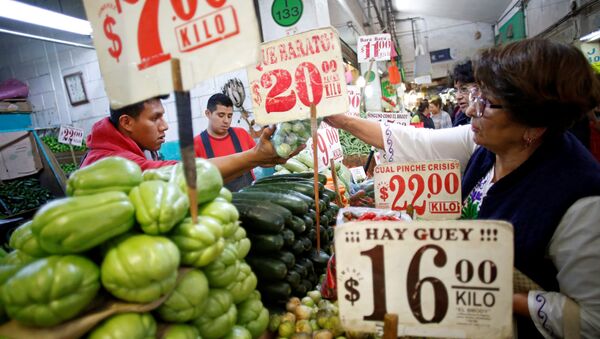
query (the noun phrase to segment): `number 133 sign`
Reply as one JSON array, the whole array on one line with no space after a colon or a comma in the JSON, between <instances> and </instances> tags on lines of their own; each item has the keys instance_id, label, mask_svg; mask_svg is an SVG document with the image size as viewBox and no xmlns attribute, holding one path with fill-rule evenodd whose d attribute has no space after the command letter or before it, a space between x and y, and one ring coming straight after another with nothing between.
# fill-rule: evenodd
<instances>
[{"instance_id":1,"label":"number 133 sign","mask_svg":"<svg viewBox=\"0 0 600 339\"><path fill-rule=\"evenodd\" d=\"M413 206L416 216L425 219L458 219L461 214L461 195L460 166L458 160L442 160L436 161L385 164L377 166L374 171L375 195L376 208L406 211L409 204Z\"/></svg>"},{"instance_id":2,"label":"number 133 sign","mask_svg":"<svg viewBox=\"0 0 600 339\"><path fill-rule=\"evenodd\" d=\"M341 47L337 32L332 28L324 28L294 35L261 45L260 62L254 67L248 68L248 73L256 121L261 124L265 124L310 118L310 105L314 103L317 108L317 112L319 117L335 114L346 113L348 109L348 101Z\"/></svg>"}]
</instances>

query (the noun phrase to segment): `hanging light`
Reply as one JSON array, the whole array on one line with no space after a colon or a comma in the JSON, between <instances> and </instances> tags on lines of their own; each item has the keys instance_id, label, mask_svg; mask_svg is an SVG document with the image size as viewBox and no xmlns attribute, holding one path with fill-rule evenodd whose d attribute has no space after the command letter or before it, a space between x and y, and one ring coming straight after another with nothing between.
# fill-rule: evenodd
<instances>
[{"instance_id":1,"label":"hanging light","mask_svg":"<svg viewBox=\"0 0 600 339\"><path fill-rule=\"evenodd\" d=\"M24 22L37 25L83 35L91 35L92 31L91 25L88 21L69 16L59 13L34 6L11 0L0 0L0 17Z\"/></svg>"}]
</instances>

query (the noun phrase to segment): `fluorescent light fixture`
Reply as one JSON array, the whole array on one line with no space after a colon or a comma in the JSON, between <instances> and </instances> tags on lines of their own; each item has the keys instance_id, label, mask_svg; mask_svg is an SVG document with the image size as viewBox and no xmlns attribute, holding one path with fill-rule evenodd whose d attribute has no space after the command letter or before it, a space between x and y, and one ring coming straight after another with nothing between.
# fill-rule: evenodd
<instances>
[{"instance_id":1,"label":"fluorescent light fixture","mask_svg":"<svg viewBox=\"0 0 600 339\"><path fill-rule=\"evenodd\" d=\"M91 35L92 31L91 25L88 21L69 16L16 1L10 0L0 0L0 8L3 8L0 12L0 17L29 23L83 35Z\"/></svg>"},{"instance_id":2,"label":"fluorescent light fixture","mask_svg":"<svg viewBox=\"0 0 600 339\"><path fill-rule=\"evenodd\" d=\"M600 30L598 30L584 36L580 38L580 41L585 42L589 42L594 41L600 39Z\"/></svg>"}]
</instances>

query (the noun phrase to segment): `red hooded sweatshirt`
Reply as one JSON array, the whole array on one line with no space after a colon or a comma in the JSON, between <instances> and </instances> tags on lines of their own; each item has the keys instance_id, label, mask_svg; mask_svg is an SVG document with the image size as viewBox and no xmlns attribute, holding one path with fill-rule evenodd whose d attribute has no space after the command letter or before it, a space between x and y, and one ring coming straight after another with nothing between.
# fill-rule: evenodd
<instances>
[{"instance_id":1,"label":"red hooded sweatshirt","mask_svg":"<svg viewBox=\"0 0 600 339\"><path fill-rule=\"evenodd\" d=\"M160 161L148 160L141 149L134 141L117 130L107 117L95 123L90 134L87 138L86 142L89 150L83 162L81 168L89 165L103 158L111 156L119 156L136 162L143 170L176 164L178 162L173 160L169 161Z\"/></svg>"}]
</instances>

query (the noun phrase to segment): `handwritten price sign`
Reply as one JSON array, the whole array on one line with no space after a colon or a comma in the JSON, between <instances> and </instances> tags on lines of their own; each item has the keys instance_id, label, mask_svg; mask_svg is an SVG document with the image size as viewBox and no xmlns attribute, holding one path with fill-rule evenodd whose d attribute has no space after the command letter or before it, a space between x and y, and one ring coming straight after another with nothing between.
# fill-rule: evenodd
<instances>
[{"instance_id":1,"label":"handwritten price sign","mask_svg":"<svg viewBox=\"0 0 600 339\"><path fill-rule=\"evenodd\" d=\"M349 105L348 111L347 113L348 115L360 117L360 106L361 102L360 89L358 86L349 85L347 86Z\"/></svg>"},{"instance_id":2,"label":"handwritten price sign","mask_svg":"<svg viewBox=\"0 0 600 339\"><path fill-rule=\"evenodd\" d=\"M70 126L64 126L64 125L60 127L58 138L58 142L65 144L76 146L81 146L82 144L84 133L83 129L78 128Z\"/></svg>"},{"instance_id":3,"label":"handwritten price sign","mask_svg":"<svg viewBox=\"0 0 600 339\"><path fill-rule=\"evenodd\" d=\"M256 121L261 124L268 124L293 120L310 118L310 106L313 102L317 107L318 117L348 112L348 104L343 62L339 38L337 32L332 28L327 28L310 31L263 44L261 48L262 55L261 62L255 67L248 68L248 74Z\"/></svg>"},{"instance_id":4,"label":"handwritten price sign","mask_svg":"<svg viewBox=\"0 0 600 339\"><path fill-rule=\"evenodd\" d=\"M326 123L322 122L317 132L318 144L317 142L318 160L318 168L321 169L330 166L330 158L337 162L341 162L343 159L343 152L339 137L338 130L332 127ZM312 145L313 139L308 139L306 148L310 153L312 158Z\"/></svg>"},{"instance_id":5,"label":"handwritten price sign","mask_svg":"<svg viewBox=\"0 0 600 339\"><path fill-rule=\"evenodd\" d=\"M440 160L423 162L383 164L376 167L374 171L375 195L376 208L405 211L409 204L413 206L416 216L425 219L448 219L459 218L461 213L461 193L460 166L458 160Z\"/></svg>"},{"instance_id":6,"label":"handwritten price sign","mask_svg":"<svg viewBox=\"0 0 600 339\"><path fill-rule=\"evenodd\" d=\"M411 117L409 113L405 112L367 112L367 119L372 120L377 120L382 122L386 122L403 125L404 126L409 126L411 121Z\"/></svg>"},{"instance_id":7,"label":"handwritten price sign","mask_svg":"<svg viewBox=\"0 0 600 339\"><path fill-rule=\"evenodd\" d=\"M170 61L173 58L179 58L181 63L181 73L184 90L189 90L199 82L217 74L245 67L256 62L260 39L252 1L215 0L173 0L169 1L149 0L84 0L87 17L91 21L94 34L94 42L107 92L113 108L117 108L155 96L169 93L173 90Z\"/></svg>"},{"instance_id":8,"label":"handwritten price sign","mask_svg":"<svg viewBox=\"0 0 600 339\"><path fill-rule=\"evenodd\" d=\"M498 221L463 221L369 222L349 222L335 229L335 240L339 312L343 327L348 331L377 332L382 328L385 313L393 313L399 316L398 336L482 338L512 338L512 326L513 228L509 223Z\"/></svg>"},{"instance_id":9,"label":"handwritten price sign","mask_svg":"<svg viewBox=\"0 0 600 339\"><path fill-rule=\"evenodd\" d=\"M392 43L390 34L374 34L376 35L360 36L357 42L358 62L377 61L391 60L391 53Z\"/></svg>"}]
</instances>

